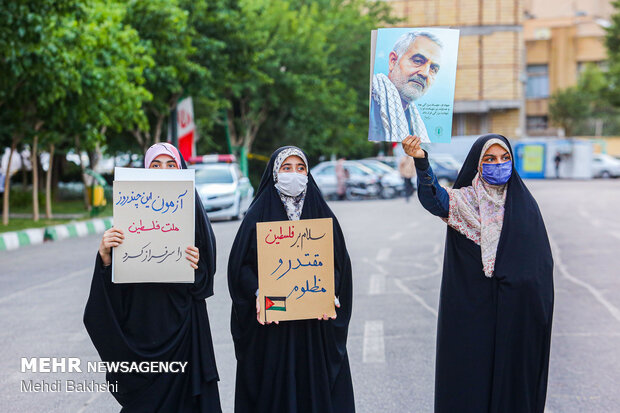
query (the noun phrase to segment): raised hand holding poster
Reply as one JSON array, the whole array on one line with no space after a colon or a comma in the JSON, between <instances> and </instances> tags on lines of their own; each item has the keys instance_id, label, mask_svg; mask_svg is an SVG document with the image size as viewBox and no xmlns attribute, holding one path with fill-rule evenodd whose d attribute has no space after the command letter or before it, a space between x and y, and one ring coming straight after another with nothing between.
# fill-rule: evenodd
<instances>
[{"instance_id":1,"label":"raised hand holding poster","mask_svg":"<svg viewBox=\"0 0 620 413\"><path fill-rule=\"evenodd\" d=\"M400 142L409 135L418 136L423 143L450 142L451 138L454 96L459 36L459 30L434 28L389 28L374 30L371 37L371 68L369 124L368 139L372 141Z\"/></svg>"},{"instance_id":2,"label":"raised hand holding poster","mask_svg":"<svg viewBox=\"0 0 620 413\"><path fill-rule=\"evenodd\" d=\"M294 221L257 222L257 244L259 291L260 315L261 321L276 321L310 319L318 318L325 314L331 317L335 316L334 300L335 296L333 242L333 223L331 218L324 218Z\"/></svg>"},{"instance_id":3,"label":"raised hand holding poster","mask_svg":"<svg viewBox=\"0 0 620 413\"><path fill-rule=\"evenodd\" d=\"M177 170L166 170L115 168L115 180L113 184L113 217L114 226L123 231L125 238L122 244L113 249L113 283L168 282L194 282L194 271L185 257L185 249L194 244L194 173L193 169Z\"/></svg>"}]
</instances>

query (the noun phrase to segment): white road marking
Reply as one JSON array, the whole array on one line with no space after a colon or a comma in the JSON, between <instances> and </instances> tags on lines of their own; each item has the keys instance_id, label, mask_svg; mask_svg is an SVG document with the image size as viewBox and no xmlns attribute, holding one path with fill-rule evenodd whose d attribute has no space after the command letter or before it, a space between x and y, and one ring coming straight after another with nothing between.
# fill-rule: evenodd
<instances>
[{"instance_id":1,"label":"white road marking","mask_svg":"<svg viewBox=\"0 0 620 413\"><path fill-rule=\"evenodd\" d=\"M593 216L587 211L582 207L581 206L578 211L581 216L587 221L593 225L599 228L601 224L599 219Z\"/></svg>"},{"instance_id":2,"label":"white road marking","mask_svg":"<svg viewBox=\"0 0 620 413\"><path fill-rule=\"evenodd\" d=\"M608 310L611 315L618 321L620 321L620 310L611 303L604 297L602 292L590 284L570 274L562 259L560 247L555 242L550 233L548 235L553 254L554 261L560 273L567 279L573 283L582 287L592 294L593 297Z\"/></svg>"},{"instance_id":3,"label":"white road marking","mask_svg":"<svg viewBox=\"0 0 620 413\"><path fill-rule=\"evenodd\" d=\"M376 260L377 261L379 262L388 260L391 253L391 248L390 248L384 247L386 248L380 248L377 253Z\"/></svg>"},{"instance_id":4,"label":"white road marking","mask_svg":"<svg viewBox=\"0 0 620 413\"><path fill-rule=\"evenodd\" d=\"M416 301L424 308L430 312L436 317L438 316L438 311L425 302L423 298L416 294L412 291L399 279L394 279L395 283L402 292L410 296Z\"/></svg>"},{"instance_id":5,"label":"white road marking","mask_svg":"<svg viewBox=\"0 0 620 413\"><path fill-rule=\"evenodd\" d=\"M369 290L369 295L379 295L385 293L385 287L386 279L385 274L373 274L370 279Z\"/></svg>"},{"instance_id":6,"label":"white road marking","mask_svg":"<svg viewBox=\"0 0 620 413\"><path fill-rule=\"evenodd\" d=\"M4 302L31 292L32 291L41 288L45 288L56 284L65 282L73 278L86 275L92 271L92 267L79 270L75 271L63 277L57 278L41 284L37 284L33 286L25 288L0 298L0 303Z\"/></svg>"},{"instance_id":7,"label":"white road marking","mask_svg":"<svg viewBox=\"0 0 620 413\"><path fill-rule=\"evenodd\" d=\"M379 320L377 321L366 321L365 323L363 343L363 363L385 363L385 351L384 336L383 321Z\"/></svg>"},{"instance_id":8,"label":"white road marking","mask_svg":"<svg viewBox=\"0 0 620 413\"><path fill-rule=\"evenodd\" d=\"M403 237L404 233L402 232L397 232L393 234L388 238L390 241L394 241L398 240Z\"/></svg>"},{"instance_id":9,"label":"white road marking","mask_svg":"<svg viewBox=\"0 0 620 413\"><path fill-rule=\"evenodd\" d=\"M613 231L609 231L610 235L611 235L616 238L620 239L620 232Z\"/></svg>"},{"instance_id":10,"label":"white road marking","mask_svg":"<svg viewBox=\"0 0 620 413\"><path fill-rule=\"evenodd\" d=\"M381 274L382 274L386 275L387 273L383 266L380 265L373 261L367 260L369 259L364 258L364 262L370 264L375 267L376 270Z\"/></svg>"}]
</instances>

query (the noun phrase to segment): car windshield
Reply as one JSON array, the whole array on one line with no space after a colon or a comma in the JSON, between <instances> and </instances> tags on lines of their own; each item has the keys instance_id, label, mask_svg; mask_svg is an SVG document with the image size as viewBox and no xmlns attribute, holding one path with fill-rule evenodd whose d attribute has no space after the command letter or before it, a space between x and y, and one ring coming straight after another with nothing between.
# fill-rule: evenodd
<instances>
[{"instance_id":1,"label":"car windshield","mask_svg":"<svg viewBox=\"0 0 620 413\"><path fill-rule=\"evenodd\" d=\"M350 174L355 175L368 175L372 172L362 166L361 166L350 164L345 164L345 169L349 171Z\"/></svg>"},{"instance_id":2,"label":"car windshield","mask_svg":"<svg viewBox=\"0 0 620 413\"><path fill-rule=\"evenodd\" d=\"M375 172L380 174L384 174L390 172L391 172L391 168L386 165L379 162L363 162L363 165L369 168Z\"/></svg>"},{"instance_id":3,"label":"car windshield","mask_svg":"<svg viewBox=\"0 0 620 413\"><path fill-rule=\"evenodd\" d=\"M197 184L224 184L233 183L233 177L231 172L228 167L224 167L214 166L215 167L196 168L195 176L195 180Z\"/></svg>"}]
</instances>

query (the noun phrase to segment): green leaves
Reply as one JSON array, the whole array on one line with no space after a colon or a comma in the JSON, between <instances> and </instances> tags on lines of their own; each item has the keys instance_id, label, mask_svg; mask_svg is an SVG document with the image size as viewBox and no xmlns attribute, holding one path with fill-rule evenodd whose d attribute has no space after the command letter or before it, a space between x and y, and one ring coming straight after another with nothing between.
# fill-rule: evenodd
<instances>
[{"instance_id":1,"label":"green leaves","mask_svg":"<svg viewBox=\"0 0 620 413\"><path fill-rule=\"evenodd\" d=\"M233 143L251 148L255 138L257 147L267 153L281 145L293 143L302 146L314 157L332 152L349 155L367 154L374 148L367 140L369 47L371 30L386 23L389 15L387 6L361 0L344 2L326 0L313 2L264 0L243 0L238 3L240 7L239 27L244 35L243 42L237 47L242 64L232 68L236 76L227 93L230 99L229 117L234 125Z\"/></svg>"},{"instance_id":2,"label":"green leaves","mask_svg":"<svg viewBox=\"0 0 620 413\"><path fill-rule=\"evenodd\" d=\"M331 152L352 156L370 153L375 147L366 141L368 93L369 39L371 29L391 23L387 3L366 0L318 0L310 2L301 0L180 0L120 1L34 0L27 2L0 0L0 104L1 136L19 132L32 136L36 123L42 124L38 132L42 139L73 141L73 136L80 136L86 149L105 141L110 148L134 147L125 143L128 137L145 147L164 135L170 110L181 96L190 95L194 98L196 119L202 139L210 144L224 146L223 126L228 121L236 144L250 148L255 142L259 150L268 153L280 144L293 143L303 146L314 156Z\"/></svg>"}]
</instances>

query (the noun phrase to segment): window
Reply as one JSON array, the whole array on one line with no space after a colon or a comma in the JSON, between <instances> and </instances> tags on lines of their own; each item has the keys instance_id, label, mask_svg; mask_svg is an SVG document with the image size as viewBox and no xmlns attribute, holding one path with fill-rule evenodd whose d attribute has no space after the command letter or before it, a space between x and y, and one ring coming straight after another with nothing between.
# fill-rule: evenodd
<instances>
[{"instance_id":1,"label":"window","mask_svg":"<svg viewBox=\"0 0 620 413\"><path fill-rule=\"evenodd\" d=\"M478 135L488 133L488 113L460 113L453 116L453 136Z\"/></svg>"},{"instance_id":2,"label":"window","mask_svg":"<svg viewBox=\"0 0 620 413\"><path fill-rule=\"evenodd\" d=\"M526 98L545 98L549 96L549 82L548 65L527 65L527 75Z\"/></svg>"},{"instance_id":3,"label":"window","mask_svg":"<svg viewBox=\"0 0 620 413\"><path fill-rule=\"evenodd\" d=\"M527 116L526 122L526 126L528 131L545 130L548 128L548 117L546 116Z\"/></svg>"}]
</instances>

